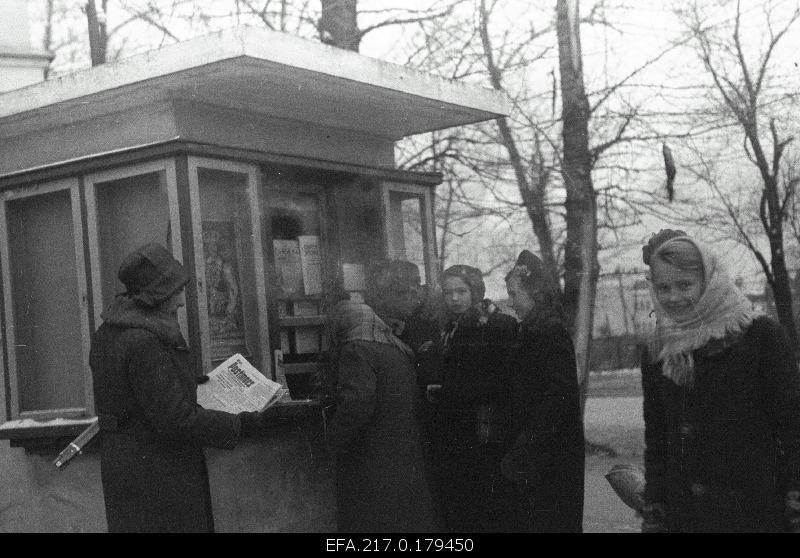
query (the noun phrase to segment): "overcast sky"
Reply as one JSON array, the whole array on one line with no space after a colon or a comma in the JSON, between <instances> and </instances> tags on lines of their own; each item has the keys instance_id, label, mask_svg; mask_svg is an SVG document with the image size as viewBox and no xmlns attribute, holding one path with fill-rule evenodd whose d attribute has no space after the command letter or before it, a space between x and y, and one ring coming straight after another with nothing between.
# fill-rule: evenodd
<instances>
[{"instance_id":1,"label":"overcast sky","mask_svg":"<svg viewBox=\"0 0 800 558\"><path fill-rule=\"evenodd\" d=\"M609 0L609 26L582 26L582 43L587 91L613 83L658 55L672 42L678 41L682 36L675 10L689 5L684 1L634 0L629 1ZM704 93L708 80L697 57L688 49L678 47L653 63L631 80L620 97L655 113L678 114L652 121L655 128L674 133L682 125L681 116L708 102ZM699 148L721 166L724 181L734 184L759 180L757 173L741 154L741 133L736 129L725 129L705 137ZM164 44L208 33L208 25L176 19L168 37L146 24L133 24L112 38L112 50L121 49L126 56ZM525 32L530 28L542 28L552 23L554 2L532 2L528 0L500 0L493 20L497 33ZM641 266L639 243L657 229L671 224L652 217L645 219L644 225L626 232L623 243L608 235L601 235L603 271L610 271L619 266L626 270ZM406 60L418 28L414 26L394 26L367 34L361 46L361 54L401 63ZM786 36L774 56L773 80L767 85L770 94L800 90L798 55L800 51L800 30L799 26ZM747 47L758 47L765 37L761 15L766 7L772 7L778 18L797 5L797 0L743 0L743 32ZM626 163L653 172L637 174L635 186L655 187L662 181L661 141L614 154ZM81 10L84 0L56 0L62 8L55 30L56 42L67 43L72 35L85 34L85 21ZM753 255L733 241L719 247L728 255L729 264L748 279L757 277L759 270ZM557 51L553 51L524 75L526 88L546 90L550 87L549 71L558 72ZM88 45L77 41L71 48L61 50L53 66L57 72L88 66ZM679 172L676 189L678 198L691 198L701 203L709 194L685 173ZM360 0L359 7L364 12L358 21L363 28L385 15L371 12L385 6L398 5L390 0ZM41 44L44 30L40 20L45 0L29 0L33 22L31 30L33 44ZM722 24L731 20L731 2L716 0L705 5L719 6L713 20ZM208 13L220 15L230 9L231 0L206 0L200 3ZM489 296L505 297L501 269L488 280ZM787 135L796 134L799 126L792 111L780 124ZM726 232L720 224L718 230L688 230L701 237L716 238ZM692 157L679 145L672 146L679 163L685 163ZM429 7L438 3L424 0L405 0L403 6ZM524 219L514 234L531 237ZM111 28L122 21L120 11L111 11ZM616 177L597 173L596 187ZM127 0L129 6L146 5L145 0ZM591 3L583 1L581 11L587 13ZM309 37L313 30L305 27L299 32ZM228 26L237 23L230 19L219 21Z\"/></svg>"}]
</instances>

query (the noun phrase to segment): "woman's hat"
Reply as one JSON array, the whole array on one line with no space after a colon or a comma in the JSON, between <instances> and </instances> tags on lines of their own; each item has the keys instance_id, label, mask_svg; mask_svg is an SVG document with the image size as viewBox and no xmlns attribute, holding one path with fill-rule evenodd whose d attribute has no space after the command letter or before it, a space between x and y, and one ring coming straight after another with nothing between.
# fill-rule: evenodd
<instances>
[{"instance_id":1,"label":"woman's hat","mask_svg":"<svg viewBox=\"0 0 800 558\"><path fill-rule=\"evenodd\" d=\"M139 305L152 308L157 306L184 287L190 279L181 263L177 261L167 249L156 243L148 243L136 249L126 256L119 268L118 277L127 290L125 294Z\"/></svg>"}]
</instances>

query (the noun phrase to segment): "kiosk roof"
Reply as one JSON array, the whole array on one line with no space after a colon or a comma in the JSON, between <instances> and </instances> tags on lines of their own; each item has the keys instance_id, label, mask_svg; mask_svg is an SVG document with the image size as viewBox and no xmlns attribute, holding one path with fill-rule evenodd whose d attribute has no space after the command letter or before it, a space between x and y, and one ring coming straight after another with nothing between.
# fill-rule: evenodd
<instances>
[{"instance_id":1,"label":"kiosk roof","mask_svg":"<svg viewBox=\"0 0 800 558\"><path fill-rule=\"evenodd\" d=\"M58 77L0 95L0 137L6 137L87 119L132 107L170 99L187 99L237 109L254 111L277 117L363 132L395 139L419 133L482 121L508 114L511 104L505 95L496 91L441 78L320 43L269 30L249 27L237 27L110 63Z\"/></svg>"}]
</instances>

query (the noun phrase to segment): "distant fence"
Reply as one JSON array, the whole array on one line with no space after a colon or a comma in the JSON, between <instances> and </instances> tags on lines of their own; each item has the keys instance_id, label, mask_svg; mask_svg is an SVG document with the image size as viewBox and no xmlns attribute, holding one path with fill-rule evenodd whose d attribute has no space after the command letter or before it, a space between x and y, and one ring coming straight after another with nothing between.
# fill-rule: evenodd
<instances>
[{"instance_id":1,"label":"distant fence","mask_svg":"<svg viewBox=\"0 0 800 558\"><path fill-rule=\"evenodd\" d=\"M592 342L590 365L590 371L601 371L634 368L639 368L642 347L643 343L641 337L630 335L595 337Z\"/></svg>"}]
</instances>

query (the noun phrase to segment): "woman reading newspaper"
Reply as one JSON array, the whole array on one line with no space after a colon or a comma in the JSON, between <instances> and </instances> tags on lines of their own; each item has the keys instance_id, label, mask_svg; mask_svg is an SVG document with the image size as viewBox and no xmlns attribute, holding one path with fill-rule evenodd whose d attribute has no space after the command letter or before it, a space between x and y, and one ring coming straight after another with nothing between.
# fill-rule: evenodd
<instances>
[{"instance_id":1,"label":"woman reading newspaper","mask_svg":"<svg viewBox=\"0 0 800 558\"><path fill-rule=\"evenodd\" d=\"M205 409L197 405L196 389L199 375L191 366L192 359L177 322L177 309L183 305L184 288L189 279L181 264L162 246L152 243L136 249L123 260L117 275L128 291L118 297L102 315L103 322L93 336L90 359L93 374L95 404L101 431L101 473L109 532L213 532L213 522L206 464L202 446L233 448L242 436L254 435L260 430L263 419L259 413L229 413Z\"/></svg>"}]
</instances>

